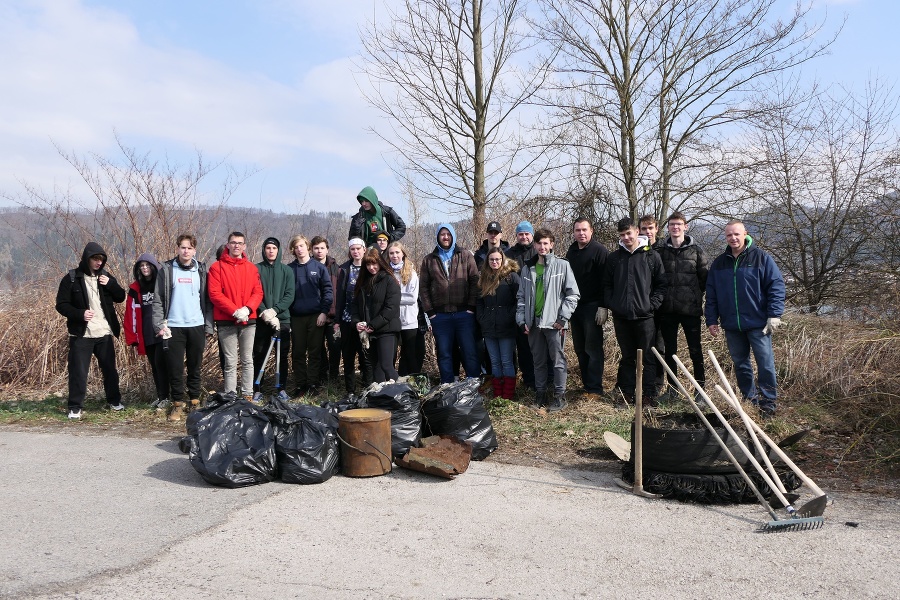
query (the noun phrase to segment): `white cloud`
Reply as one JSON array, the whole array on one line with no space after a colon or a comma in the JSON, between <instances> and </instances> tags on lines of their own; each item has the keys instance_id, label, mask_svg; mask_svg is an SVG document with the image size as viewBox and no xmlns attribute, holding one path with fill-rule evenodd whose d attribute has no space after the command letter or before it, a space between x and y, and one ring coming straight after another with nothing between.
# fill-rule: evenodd
<instances>
[{"instance_id":1,"label":"white cloud","mask_svg":"<svg viewBox=\"0 0 900 600\"><path fill-rule=\"evenodd\" d=\"M86 7L76 0L24 0L4 3L0 11L0 55L13 58L0 67L0 109L5 117L0 123L0 189L11 192L17 178L51 180L67 170L49 140L77 153L109 151L115 129L126 140L136 138L156 140L156 145L173 154L195 148L215 157L227 156L229 161L255 165L265 170L293 168L297 186L320 185L321 162L331 169L344 162L349 170L383 173L382 145L376 137L364 134L364 126L378 116L364 103L354 82L349 57L340 57L312 69L293 85L286 85L252 73L245 73L189 49L151 45L142 40L135 25L113 10ZM313 17L325 19L327 8L313 10ZM271 190L274 196L289 195L283 190ZM302 2L301 9L319 6Z\"/></svg>"}]
</instances>

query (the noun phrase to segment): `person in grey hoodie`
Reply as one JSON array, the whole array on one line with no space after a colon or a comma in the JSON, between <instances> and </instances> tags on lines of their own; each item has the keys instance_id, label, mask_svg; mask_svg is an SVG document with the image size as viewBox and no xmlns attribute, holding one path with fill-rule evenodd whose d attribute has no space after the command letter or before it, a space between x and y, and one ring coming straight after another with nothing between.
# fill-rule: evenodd
<instances>
[{"instance_id":1,"label":"person in grey hoodie","mask_svg":"<svg viewBox=\"0 0 900 600\"><path fill-rule=\"evenodd\" d=\"M546 406L552 412L562 410L567 404L565 397L567 374L567 360L564 353L565 331L579 301L580 292L573 272L567 260L554 255L552 251L555 243L555 236L548 229L539 229L534 236L534 246L538 254L525 262L517 298L516 323L528 337L534 366L536 394L536 404L540 407ZM548 354L553 368L553 390L552 399L548 399Z\"/></svg>"}]
</instances>

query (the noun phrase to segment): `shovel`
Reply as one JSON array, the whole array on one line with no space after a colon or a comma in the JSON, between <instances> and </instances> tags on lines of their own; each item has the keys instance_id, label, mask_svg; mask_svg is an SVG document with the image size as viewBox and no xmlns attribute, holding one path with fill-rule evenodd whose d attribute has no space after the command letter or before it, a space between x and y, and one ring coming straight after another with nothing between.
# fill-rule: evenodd
<instances>
[{"instance_id":1,"label":"shovel","mask_svg":"<svg viewBox=\"0 0 900 600\"><path fill-rule=\"evenodd\" d=\"M658 498L662 496L643 490L642 437L643 413L642 409L643 357L643 350L638 349L636 360L635 409L634 454L634 485L630 486L620 479L616 480L617 485L626 489L630 489L634 495L649 498Z\"/></svg>"}]
</instances>

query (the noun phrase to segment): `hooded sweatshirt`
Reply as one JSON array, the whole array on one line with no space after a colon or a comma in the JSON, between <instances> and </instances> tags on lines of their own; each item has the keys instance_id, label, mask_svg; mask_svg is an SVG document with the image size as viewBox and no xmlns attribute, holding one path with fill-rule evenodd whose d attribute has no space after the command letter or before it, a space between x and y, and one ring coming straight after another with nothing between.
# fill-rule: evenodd
<instances>
[{"instance_id":1,"label":"hooded sweatshirt","mask_svg":"<svg viewBox=\"0 0 900 600\"><path fill-rule=\"evenodd\" d=\"M275 309L280 322L284 325L290 324L290 308L295 296L295 285L294 274L290 267L282 262L282 249L280 241L276 238L270 236L262 244L263 260L256 264L259 274L263 291L263 299L257 309L257 314L269 308ZM270 263L265 257L265 246L270 243L274 243L279 248L274 262Z\"/></svg>"},{"instance_id":2,"label":"hooded sweatshirt","mask_svg":"<svg viewBox=\"0 0 900 600\"><path fill-rule=\"evenodd\" d=\"M69 272L61 279L56 298L56 310L67 319L67 328L70 336L83 337L86 333L88 324L84 319L84 313L90 306L89 294L85 278L105 274L110 278L106 285L97 285L101 310L112 334L118 338L120 327L114 304L125 300L126 292L112 275L105 270L108 255L98 243L90 242L85 247L78 267ZM91 273L89 258L95 255L103 255L103 261L97 273Z\"/></svg>"},{"instance_id":3,"label":"hooded sweatshirt","mask_svg":"<svg viewBox=\"0 0 900 600\"><path fill-rule=\"evenodd\" d=\"M157 276L160 268L160 264L152 253L142 253L134 264L133 269L134 281L129 288L124 317L124 328L125 340L128 345L137 346L138 355L146 355L146 346L156 344L159 340L153 329L152 322L152 307ZM149 262L151 269L151 275L149 280L144 279L139 267L141 262Z\"/></svg>"},{"instance_id":4,"label":"hooded sweatshirt","mask_svg":"<svg viewBox=\"0 0 900 600\"><path fill-rule=\"evenodd\" d=\"M420 294L423 310L431 317L437 313L467 311L475 311L478 292L478 273L473 254L469 251L455 244L456 237L454 227L448 223L440 223L436 229L436 240L441 229L447 229L451 235L451 243L449 249L443 249L438 242L433 252L424 257L420 271Z\"/></svg>"},{"instance_id":5,"label":"hooded sweatshirt","mask_svg":"<svg viewBox=\"0 0 900 600\"><path fill-rule=\"evenodd\" d=\"M406 227L404 222L391 207L380 203L373 187L367 186L357 195L357 200L361 205L363 201L369 201L372 205L372 211L366 211L361 207L358 213L352 217L349 232L348 239L358 237L363 239L367 248L375 244L376 232L380 230L388 234L390 242L400 240L405 234Z\"/></svg>"}]
</instances>

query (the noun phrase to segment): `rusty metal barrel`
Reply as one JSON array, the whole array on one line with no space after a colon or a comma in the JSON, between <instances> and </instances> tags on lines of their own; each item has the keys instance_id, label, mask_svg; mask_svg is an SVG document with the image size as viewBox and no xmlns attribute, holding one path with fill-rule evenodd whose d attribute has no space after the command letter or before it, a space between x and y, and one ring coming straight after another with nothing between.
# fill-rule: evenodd
<instances>
[{"instance_id":1,"label":"rusty metal barrel","mask_svg":"<svg viewBox=\"0 0 900 600\"><path fill-rule=\"evenodd\" d=\"M383 475L391 471L391 413L385 410L368 408L347 410L338 414L339 424L338 432L342 447L341 460L343 475L351 477L369 477Z\"/></svg>"}]
</instances>

